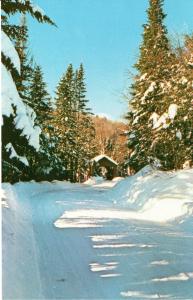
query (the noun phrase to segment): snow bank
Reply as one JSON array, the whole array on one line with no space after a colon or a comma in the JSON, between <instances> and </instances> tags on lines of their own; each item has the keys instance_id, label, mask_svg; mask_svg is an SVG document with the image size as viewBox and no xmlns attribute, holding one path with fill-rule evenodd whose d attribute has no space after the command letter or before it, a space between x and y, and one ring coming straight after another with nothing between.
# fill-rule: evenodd
<instances>
[{"instance_id":1,"label":"snow bank","mask_svg":"<svg viewBox=\"0 0 193 300\"><path fill-rule=\"evenodd\" d=\"M7 201L7 197L5 192L1 187L0 191L1 199L1 204L3 208L9 208Z\"/></svg>"},{"instance_id":2,"label":"snow bank","mask_svg":"<svg viewBox=\"0 0 193 300\"><path fill-rule=\"evenodd\" d=\"M29 208L28 210L25 203L18 201L18 195L24 197L25 201L30 194L28 189L28 196L24 188L22 190L22 195L18 194L15 187L8 183L3 183L2 187L4 196L4 201L6 201L6 206L4 206L2 217L2 264L3 270L7 270L3 274L3 288L5 292L4 297L6 299L12 298L12 295L16 295L18 299L30 298L29 295L33 294L36 299L41 298L41 282L39 273L38 258L38 250L36 246L36 241L34 237L32 222L32 214Z\"/></svg>"},{"instance_id":3,"label":"snow bank","mask_svg":"<svg viewBox=\"0 0 193 300\"><path fill-rule=\"evenodd\" d=\"M115 177L111 180L114 182L118 182L123 180L125 178L121 177Z\"/></svg>"},{"instance_id":4,"label":"snow bank","mask_svg":"<svg viewBox=\"0 0 193 300\"><path fill-rule=\"evenodd\" d=\"M2 185L4 191L3 226L3 298L8 299L54 299L58 298L73 299L77 298L82 299L119 299L120 297L132 299L192 299L192 288L193 272L191 264L192 258L192 218L188 218L193 204L193 170L184 170L176 172L162 172L146 167L135 175L119 181L115 179L113 188L108 180L96 185L75 184L64 182L19 183L14 185L6 184ZM59 230L53 226L54 219L56 227L65 228L65 230ZM167 226L162 226L171 221L175 221ZM186 219L186 223L178 223ZM102 188L106 181L107 186ZM57 219L63 212L63 216Z\"/></svg>"},{"instance_id":5,"label":"snow bank","mask_svg":"<svg viewBox=\"0 0 193 300\"><path fill-rule=\"evenodd\" d=\"M140 212L144 218L148 220L166 222L187 215L191 215L193 212L193 169L189 170L183 170L176 172L167 172L155 171L148 173L144 176L137 175L134 183L130 191L127 199L128 203L133 203L136 208L140 208Z\"/></svg>"},{"instance_id":6,"label":"snow bank","mask_svg":"<svg viewBox=\"0 0 193 300\"><path fill-rule=\"evenodd\" d=\"M187 217L193 214L193 169L189 170L183 170L176 172L167 172L155 171L150 167L146 167L134 176L127 178L117 183L114 188L109 191L110 200L114 203L114 207L103 209L81 209L65 211L63 215L55 222L55 226L59 228L79 228L100 227L111 219L124 220L133 220L164 223L175 221L181 222Z\"/></svg>"},{"instance_id":7,"label":"snow bank","mask_svg":"<svg viewBox=\"0 0 193 300\"><path fill-rule=\"evenodd\" d=\"M117 183L123 179L122 177L116 177L112 179L114 180L107 180L102 177L98 176L91 177L90 178L82 184L95 187L105 188L109 188L114 187Z\"/></svg>"},{"instance_id":8,"label":"snow bank","mask_svg":"<svg viewBox=\"0 0 193 300\"><path fill-rule=\"evenodd\" d=\"M167 222L193 214L193 169L186 170L182 170L175 172L163 172L154 170L149 167L146 167L133 177L131 183L129 178L121 182L115 189L116 194L120 193L123 202L127 202L129 208L135 211L133 213L133 217L138 219L156 222Z\"/></svg>"},{"instance_id":9,"label":"snow bank","mask_svg":"<svg viewBox=\"0 0 193 300\"><path fill-rule=\"evenodd\" d=\"M98 176L95 176L91 177L86 181L82 184L91 185L95 185L101 183L105 181L103 177Z\"/></svg>"}]
</instances>

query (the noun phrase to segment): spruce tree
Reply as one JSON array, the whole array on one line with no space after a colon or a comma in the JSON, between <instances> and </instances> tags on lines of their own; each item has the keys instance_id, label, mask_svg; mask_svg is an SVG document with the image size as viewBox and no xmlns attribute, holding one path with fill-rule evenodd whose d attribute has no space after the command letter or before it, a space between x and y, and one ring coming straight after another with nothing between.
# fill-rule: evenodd
<instances>
[{"instance_id":1,"label":"spruce tree","mask_svg":"<svg viewBox=\"0 0 193 300\"><path fill-rule=\"evenodd\" d=\"M77 152L76 159L76 166L77 180L81 180L81 178L87 171L89 164L90 159L93 157L95 150L95 146L93 142L95 137L95 131L94 124L91 117L92 114L90 109L87 105L89 100L86 97L86 88L84 70L82 63L79 68L76 72L75 81L75 97L77 110L76 113L76 121L77 125L76 144Z\"/></svg>"},{"instance_id":2,"label":"spruce tree","mask_svg":"<svg viewBox=\"0 0 193 300\"><path fill-rule=\"evenodd\" d=\"M51 118L51 114L53 109L52 107L51 98L47 91L47 87L45 82L43 78L43 73L41 67L38 65L36 65L32 73L32 75L29 84L29 101L30 105L34 110L36 113L36 121L38 125L45 126L45 122Z\"/></svg>"},{"instance_id":3,"label":"spruce tree","mask_svg":"<svg viewBox=\"0 0 193 300\"><path fill-rule=\"evenodd\" d=\"M18 87L17 85L18 81L22 80L20 59L14 45L16 38L20 38L21 31L19 26L9 23L9 16L18 13L29 13L40 22L46 22L51 24L55 24L48 17L33 5L32 1L24 0L25 1L13 0L4 0L2 3L2 77L2 98L3 102L2 107L3 120L2 133L2 176L4 181L17 181L28 165L25 150L28 147L33 147L37 150L39 147L39 138L40 128L34 125L35 113L25 102L20 96Z\"/></svg>"},{"instance_id":4,"label":"spruce tree","mask_svg":"<svg viewBox=\"0 0 193 300\"><path fill-rule=\"evenodd\" d=\"M26 16L25 14L21 14L20 20L19 31L19 36L16 38L15 43L15 47L18 53L20 59L21 65L20 78L16 81L17 89L21 97L25 103L30 105L30 103L28 97L29 89L29 85L33 70L33 59L29 57L29 50L28 41L29 37L28 34L28 30Z\"/></svg>"},{"instance_id":5,"label":"spruce tree","mask_svg":"<svg viewBox=\"0 0 193 300\"><path fill-rule=\"evenodd\" d=\"M86 97L86 89L83 65L80 65L80 68L74 72L71 63L62 77L58 85L56 93L56 108L54 120L54 125L57 135L59 138L57 146L57 153L63 163L65 170L65 178L74 182L77 181L81 181L88 169L89 161L93 155L93 149L94 147L92 142L95 132L91 117L91 112L87 105L88 101Z\"/></svg>"},{"instance_id":6,"label":"spruce tree","mask_svg":"<svg viewBox=\"0 0 193 300\"><path fill-rule=\"evenodd\" d=\"M182 48L177 51L176 59L171 66L172 77L170 80L170 85L168 90L170 102L168 105L168 109L165 113L166 117L166 125L164 126L160 123L156 130L156 141L155 148L157 155L163 163L162 163L165 169L176 169L183 168L186 162L191 166L193 158L192 144L193 146L193 115L192 102L193 94L192 89L193 75L191 62L193 53L193 47L186 43L192 39L190 37L186 37L185 44Z\"/></svg>"},{"instance_id":7,"label":"spruce tree","mask_svg":"<svg viewBox=\"0 0 193 300\"><path fill-rule=\"evenodd\" d=\"M86 99L86 89L85 78L85 74L83 64L80 64L80 66L75 75L75 94L77 106L77 111L80 115L81 112L82 114L91 113L91 109L87 107L88 99Z\"/></svg>"},{"instance_id":8,"label":"spruce tree","mask_svg":"<svg viewBox=\"0 0 193 300\"><path fill-rule=\"evenodd\" d=\"M57 158L54 151L55 145L55 138L53 132L54 130L51 124L53 116L53 105L51 101L51 98L47 91L47 87L45 82L44 82L42 70L40 66L36 65L32 74L29 87L29 93L28 98L30 105L36 113L36 117L35 122L41 129L40 140L40 148L38 152L31 151L28 156L28 160L30 163L30 177L39 180L44 180L53 179L52 174L57 162Z\"/></svg>"},{"instance_id":9,"label":"spruce tree","mask_svg":"<svg viewBox=\"0 0 193 300\"><path fill-rule=\"evenodd\" d=\"M129 129L130 127L128 138L129 138L128 145L132 151L129 163L132 168L137 171L149 163L157 161L154 145L156 139L153 128L159 116L164 113L168 104L168 82L171 77L170 68L173 57L170 50L169 42L167 36L167 31L164 22L165 15L163 12L163 0L149 0L149 8L147 12L148 16L148 22L144 26L143 40L140 49L140 54L139 59L135 66L137 70L137 74L131 87L131 98L129 102L129 112L127 117L129 121Z\"/></svg>"},{"instance_id":10,"label":"spruce tree","mask_svg":"<svg viewBox=\"0 0 193 300\"><path fill-rule=\"evenodd\" d=\"M74 73L72 64L70 64L67 69L66 73L62 77L57 87L56 94L56 108L54 121L57 135L58 135L59 139L57 147L57 153L63 163L65 170L65 175L67 179L74 181L75 176L74 167L74 163L76 155L75 143L76 127L77 125L75 121L76 119L76 108L74 88Z\"/></svg>"}]
</instances>

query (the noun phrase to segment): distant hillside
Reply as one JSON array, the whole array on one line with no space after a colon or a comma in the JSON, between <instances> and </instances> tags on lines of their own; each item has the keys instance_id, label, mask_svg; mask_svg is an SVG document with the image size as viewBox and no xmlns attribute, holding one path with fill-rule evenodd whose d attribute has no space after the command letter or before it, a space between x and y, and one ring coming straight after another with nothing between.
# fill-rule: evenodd
<instances>
[{"instance_id":1,"label":"distant hillside","mask_svg":"<svg viewBox=\"0 0 193 300\"><path fill-rule=\"evenodd\" d=\"M127 129L127 125L122 122L113 121L106 118L105 117L93 116L93 121L95 126L96 132L96 137L94 142L96 146L96 154L100 154L104 153L106 154L115 160L120 164L121 164L126 160L128 156L127 139L126 135Z\"/></svg>"}]
</instances>

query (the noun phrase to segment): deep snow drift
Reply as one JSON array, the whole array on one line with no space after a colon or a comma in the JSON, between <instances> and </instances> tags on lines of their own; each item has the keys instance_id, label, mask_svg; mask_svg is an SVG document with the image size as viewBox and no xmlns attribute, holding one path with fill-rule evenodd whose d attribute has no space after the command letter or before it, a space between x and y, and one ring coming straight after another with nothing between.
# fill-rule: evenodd
<instances>
[{"instance_id":1,"label":"deep snow drift","mask_svg":"<svg viewBox=\"0 0 193 300\"><path fill-rule=\"evenodd\" d=\"M193 198L193 170L184 170L176 172L167 172L154 171L148 167L134 176L124 179L116 178L112 181L105 181L98 178L92 178L84 184L73 184L65 182L20 183L13 185L3 184L3 262L3 291L4 299L123 299L193 299L193 220L192 216Z\"/></svg>"},{"instance_id":2,"label":"deep snow drift","mask_svg":"<svg viewBox=\"0 0 193 300\"><path fill-rule=\"evenodd\" d=\"M86 225L83 221L89 219L90 227L96 226L100 226L101 219L123 219L128 220L130 219L163 223L177 219L181 221L188 216L193 214L193 170L186 170L170 173L155 171L149 167L146 167L133 177L125 179L117 185L114 189L110 191L110 198L116 205L110 209L109 208L100 210L93 209L65 211L61 218L55 222L56 227L64 228L71 227L89 227L88 221L86 221ZM115 178L112 182L104 182L97 178L91 178L84 184L89 184L102 187L107 186L113 187L120 180ZM80 220L80 221L73 223L73 220ZM117 211L116 207L120 208Z\"/></svg>"}]
</instances>

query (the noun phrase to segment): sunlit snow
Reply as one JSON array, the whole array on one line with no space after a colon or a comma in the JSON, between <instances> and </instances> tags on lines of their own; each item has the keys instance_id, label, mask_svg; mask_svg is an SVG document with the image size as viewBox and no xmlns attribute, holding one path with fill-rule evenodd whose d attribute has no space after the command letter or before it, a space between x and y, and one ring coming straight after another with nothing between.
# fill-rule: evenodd
<instances>
[{"instance_id":1,"label":"sunlit snow","mask_svg":"<svg viewBox=\"0 0 193 300\"><path fill-rule=\"evenodd\" d=\"M141 99L141 103L144 104L145 102L146 97L150 94L148 93L152 93L154 90L156 86L156 82L151 82L150 86L148 88L145 92L142 98Z\"/></svg>"},{"instance_id":2,"label":"sunlit snow","mask_svg":"<svg viewBox=\"0 0 193 300\"><path fill-rule=\"evenodd\" d=\"M20 60L17 52L13 44L7 35L3 30L1 33L1 50L5 57L10 59L11 62L18 72L19 74L20 72Z\"/></svg>"},{"instance_id":3,"label":"sunlit snow","mask_svg":"<svg viewBox=\"0 0 193 300\"><path fill-rule=\"evenodd\" d=\"M193 261L193 170L189 169L176 172L166 172L156 171L148 166L134 176L120 180L108 181L93 179L93 183L87 184L73 184L66 182L18 183L14 185L3 184L4 196L7 205L3 207L3 293L4 299L124 299L155 299L186 300L192 298L193 290L193 270L191 262Z\"/></svg>"},{"instance_id":4,"label":"sunlit snow","mask_svg":"<svg viewBox=\"0 0 193 300\"><path fill-rule=\"evenodd\" d=\"M175 117L177 113L177 108L179 107L175 104L170 104L169 108L168 109L168 114L169 118L173 120Z\"/></svg>"}]
</instances>

